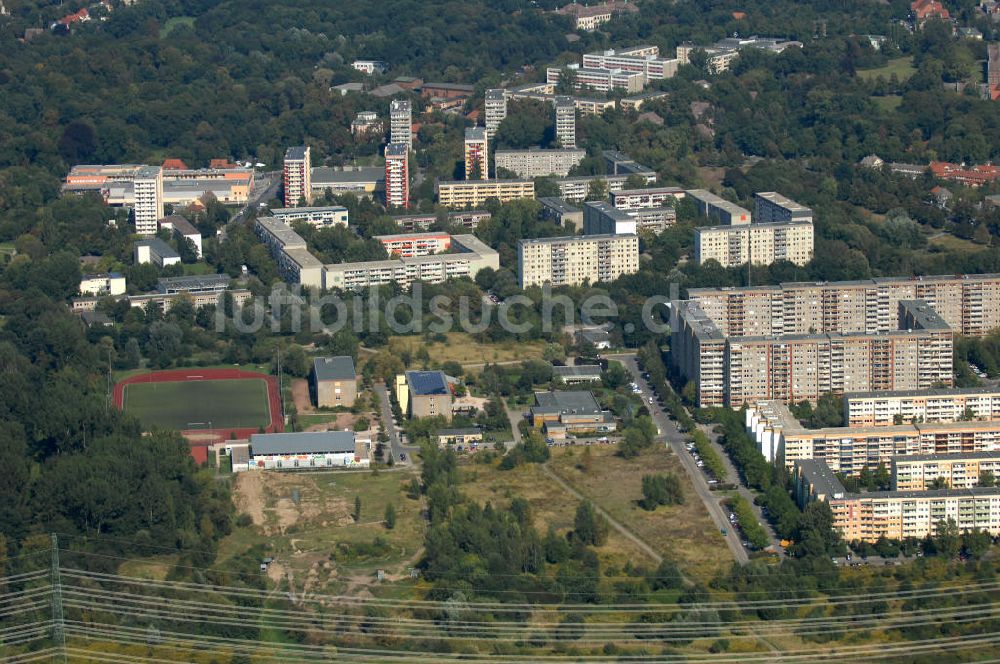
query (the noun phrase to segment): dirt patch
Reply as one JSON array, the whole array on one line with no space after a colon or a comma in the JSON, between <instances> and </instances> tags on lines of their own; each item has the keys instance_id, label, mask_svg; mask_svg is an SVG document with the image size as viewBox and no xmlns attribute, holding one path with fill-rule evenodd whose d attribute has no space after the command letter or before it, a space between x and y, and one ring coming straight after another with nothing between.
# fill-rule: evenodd
<instances>
[{"instance_id":1,"label":"dirt patch","mask_svg":"<svg viewBox=\"0 0 1000 664\"><path fill-rule=\"evenodd\" d=\"M266 495L264 485L264 479L261 473L255 472L245 472L237 475L234 497L238 510L251 516L254 525L263 526L265 522L265 515Z\"/></svg>"},{"instance_id":2,"label":"dirt patch","mask_svg":"<svg viewBox=\"0 0 1000 664\"><path fill-rule=\"evenodd\" d=\"M297 379L292 381L291 388L294 404L297 412L301 414L310 414L315 412L310 395L308 379Z\"/></svg>"},{"instance_id":3,"label":"dirt patch","mask_svg":"<svg viewBox=\"0 0 1000 664\"><path fill-rule=\"evenodd\" d=\"M309 431L319 431L334 430L349 431L353 430L355 421L362 415L356 415L352 413L330 413L331 419L327 422L310 425L304 430ZM366 415L371 423L373 415L370 413Z\"/></svg>"}]
</instances>

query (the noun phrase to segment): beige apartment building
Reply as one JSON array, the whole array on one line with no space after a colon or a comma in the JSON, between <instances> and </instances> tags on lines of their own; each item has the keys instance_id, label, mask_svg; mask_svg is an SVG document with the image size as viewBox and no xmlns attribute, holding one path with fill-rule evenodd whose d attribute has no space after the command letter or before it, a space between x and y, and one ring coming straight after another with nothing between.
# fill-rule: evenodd
<instances>
[{"instance_id":1,"label":"beige apartment building","mask_svg":"<svg viewBox=\"0 0 1000 664\"><path fill-rule=\"evenodd\" d=\"M955 388L943 389L850 393L844 394L844 408L845 422L850 426L885 426L913 422L930 422L987 421L1000 420L1000 388Z\"/></svg>"},{"instance_id":2,"label":"beige apartment building","mask_svg":"<svg viewBox=\"0 0 1000 664\"><path fill-rule=\"evenodd\" d=\"M892 461L892 489L900 491L921 490L931 489L935 482L944 483L942 488L959 489L967 489L979 486L982 473L989 473L995 478L1000 477L1000 451L988 451L986 452L966 452L951 454L917 455L905 457L894 457Z\"/></svg>"},{"instance_id":3,"label":"beige apartment building","mask_svg":"<svg viewBox=\"0 0 1000 664\"><path fill-rule=\"evenodd\" d=\"M799 265L804 265L812 260L814 243L813 225L811 221L787 221L768 223L755 223L747 225L700 227L695 229L695 256L699 265L713 259L724 267L735 267L751 262L756 265L769 265L777 261L784 260Z\"/></svg>"},{"instance_id":4,"label":"beige apartment building","mask_svg":"<svg viewBox=\"0 0 1000 664\"><path fill-rule=\"evenodd\" d=\"M571 169L579 164L586 156L586 150L571 148L545 149L534 148L526 150L496 150L494 157L495 169L504 169L514 173L520 178L532 178L550 176L566 177Z\"/></svg>"},{"instance_id":5,"label":"beige apartment building","mask_svg":"<svg viewBox=\"0 0 1000 664\"><path fill-rule=\"evenodd\" d=\"M846 427L806 429L781 402L761 402L746 412L746 425L749 433L753 435L763 455L770 460L790 468L802 460L822 460L833 472L856 474L866 467L873 469L882 463L889 467L895 457L908 458L920 455L963 455L1000 452L1000 422L921 423L884 427Z\"/></svg>"},{"instance_id":6,"label":"beige apartment building","mask_svg":"<svg viewBox=\"0 0 1000 664\"><path fill-rule=\"evenodd\" d=\"M727 335L811 334L821 332L856 332L875 333L898 328L898 303L903 300L925 300L955 332L968 336L981 336L1000 326L1000 274L983 274L880 278L839 282L794 282L745 288L706 288L689 290L689 298L696 301Z\"/></svg>"},{"instance_id":7,"label":"beige apartment building","mask_svg":"<svg viewBox=\"0 0 1000 664\"><path fill-rule=\"evenodd\" d=\"M795 469L797 493L801 506L815 500L825 500L830 504L835 528L846 541L876 542L880 537L897 540L908 538L923 538L936 533L940 524L951 521L963 532L979 528L995 536L1000 535L1000 488L983 488L930 490L886 491L849 494L824 462L800 462Z\"/></svg>"},{"instance_id":8,"label":"beige apartment building","mask_svg":"<svg viewBox=\"0 0 1000 664\"><path fill-rule=\"evenodd\" d=\"M317 407L352 407L357 397L357 377L353 358L349 356L336 356L315 358L311 377L313 385Z\"/></svg>"},{"instance_id":9,"label":"beige apartment building","mask_svg":"<svg viewBox=\"0 0 1000 664\"><path fill-rule=\"evenodd\" d=\"M787 402L816 401L822 394L864 391L926 389L941 385L952 386L952 331L924 302L912 301L900 302L900 329L874 334L855 333L851 334L829 333L756 336L729 336L701 307L697 299L677 303L671 346L674 366L688 379L697 385L698 403L703 407L728 405L735 408L762 400L778 400Z\"/></svg>"},{"instance_id":10,"label":"beige apartment building","mask_svg":"<svg viewBox=\"0 0 1000 664\"><path fill-rule=\"evenodd\" d=\"M549 283L553 286L591 284L611 281L624 274L637 273L639 265L638 236L634 234L609 235L570 236L519 240L518 248L518 275L521 288Z\"/></svg>"},{"instance_id":11,"label":"beige apartment building","mask_svg":"<svg viewBox=\"0 0 1000 664\"><path fill-rule=\"evenodd\" d=\"M503 203L522 198L535 198L534 180L494 179L486 180L440 181L437 185L438 202L444 207L457 208L481 207L489 198L494 198Z\"/></svg>"}]
</instances>

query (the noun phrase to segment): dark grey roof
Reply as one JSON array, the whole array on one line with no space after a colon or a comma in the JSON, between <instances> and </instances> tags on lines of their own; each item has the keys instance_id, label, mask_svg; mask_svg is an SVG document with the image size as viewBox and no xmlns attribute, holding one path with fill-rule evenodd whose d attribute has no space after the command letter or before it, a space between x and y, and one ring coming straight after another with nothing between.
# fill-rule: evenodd
<instances>
[{"instance_id":1,"label":"dark grey roof","mask_svg":"<svg viewBox=\"0 0 1000 664\"><path fill-rule=\"evenodd\" d=\"M898 455L892 457L892 463L898 463L938 461L982 460L995 459L1000 461L1000 451L981 451L979 452L960 452L941 454L932 454Z\"/></svg>"},{"instance_id":2,"label":"dark grey roof","mask_svg":"<svg viewBox=\"0 0 1000 664\"><path fill-rule=\"evenodd\" d=\"M151 250L162 258L179 258L179 254L169 245L159 238L154 237L137 242L135 246L148 246Z\"/></svg>"},{"instance_id":3,"label":"dark grey roof","mask_svg":"<svg viewBox=\"0 0 1000 664\"><path fill-rule=\"evenodd\" d=\"M325 183L335 184L346 183L359 183L384 181L385 173L384 167L362 167L347 169L340 169L329 167L315 167L310 170L314 188Z\"/></svg>"},{"instance_id":4,"label":"dark grey roof","mask_svg":"<svg viewBox=\"0 0 1000 664\"><path fill-rule=\"evenodd\" d=\"M551 392L535 392L536 405L542 409L558 409L560 413L575 414L597 414L603 411L591 392L585 391L553 391Z\"/></svg>"},{"instance_id":5,"label":"dark grey roof","mask_svg":"<svg viewBox=\"0 0 1000 664\"><path fill-rule=\"evenodd\" d=\"M441 395L450 394L447 379L444 373L440 371L408 371L406 374L406 379L410 389L414 395Z\"/></svg>"},{"instance_id":6,"label":"dark grey roof","mask_svg":"<svg viewBox=\"0 0 1000 664\"><path fill-rule=\"evenodd\" d=\"M322 357L314 359L314 371L317 380L321 381L332 380L356 380L356 373L353 358L349 356L336 356L334 357Z\"/></svg>"},{"instance_id":7,"label":"dark grey roof","mask_svg":"<svg viewBox=\"0 0 1000 664\"><path fill-rule=\"evenodd\" d=\"M938 388L906 390L858 392L844 393L843 398L849 400L897 398L902 397L925 397L940 396L955 397L975 395L989 395L1000 394L1000 388L986 387L970 387L968 388Z\"/></svg>"},{"instance_id":8,"label":"dark grey roof","mask_svg":"<svg viewBox=\"0 0 1000 664\"><path fill-rule=\"evenodd\" d=\"M228 274L206 274L175 277L162 277L158 279L158 290L163 293L171 293L185 291L220 290L226 290L231 280Z\"/></svg>"},{"instance_id":9,"label":"dark grey roof","mask_svg":"<svg viewBox=\"0 0 1000 664\"><path fill-rule=\"evenodd\" d=\"M287 148L284 158L294 160L304 160L306 154L307 146L295 146Z\"/></svg>"},{"instance_id":10,"label":"dark grey roof","mask_svg":"<svg viewBox=\"0 0 1000 664\"><path fill-rule=\"evenodd\" d=\"M257 434L251 435L250 447L254 456L278 454L340 453L355 452L355 433L351 431L327 431L325 432L312 432Z\"/></svg>"},{"instance_id":11,"label":"dark grey roof","mask_svg":"<svg viewBox=\"0 0 1000 664\"><path fill-rule=\"evenodd\" d=\"M843 496L847 491L824 460L808 459L796 461L796 466L805 478L812 486L815 493L826 496L827 498Z\"/></svg>"},{"instance_id":12,"label":"dark grey roof","mask_svg":"<svg viewBox=\"0 0 1000 664\"><path fill-rule=\"evenodd\" d=\"M553 375L560 377L587 377L600 376L602 370L600 365L580 365L576 366L553 366Z\"/></svg>"}]
</instances>

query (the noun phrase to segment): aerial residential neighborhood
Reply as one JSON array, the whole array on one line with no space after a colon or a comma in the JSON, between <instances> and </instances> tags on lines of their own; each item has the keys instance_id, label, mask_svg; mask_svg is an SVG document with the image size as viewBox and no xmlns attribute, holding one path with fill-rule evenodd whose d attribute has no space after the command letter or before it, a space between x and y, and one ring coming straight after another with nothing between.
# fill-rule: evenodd
<instances>
[{"instance_id":1,"label":"aerial residential neighborhood","mask_svg":"<svg viewBox=\"0 0 1000 664\"><path fill-rule=\"evenodd\" d=\"M0 660L7 662L769 662L987 662L996 660L1000 521L1000 5L992 0L833 3L682 0L319 1L0 0L0 454Z\"/></svg>"}]
</instances>

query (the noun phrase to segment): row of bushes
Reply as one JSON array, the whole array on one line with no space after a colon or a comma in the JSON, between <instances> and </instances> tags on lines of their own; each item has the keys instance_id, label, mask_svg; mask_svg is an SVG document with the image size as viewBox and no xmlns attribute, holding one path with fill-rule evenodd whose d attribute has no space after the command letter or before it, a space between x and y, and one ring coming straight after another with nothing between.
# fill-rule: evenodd
<instances>
[{"instance_id":1,"label":"row of bushes","mask_svg":"<svg viewBox=\"0 0 1000 664\"><path fill-rule=\"evenodd\" d=\"M762 549L768 546L769 540L767 535L763 527L758 521L749 503L741 496L738 495L730 500L730 506L738 521L740 528L750 545L757 549Z\"/></svg>"},{"instance_id":2,"label":"row of bushes","mask_svg":"<svg viewBox=\"0 0 1000 664\"><path fill-rule=\"evenodd\" d=\"M707 435L699 429L696 429L691 432L691 439L694 444L696 451L703 462L705 467L716 479L721 481L726 478L727 472L724 464L721 458L712 445Z\"/></svg>"}]
</instances>

